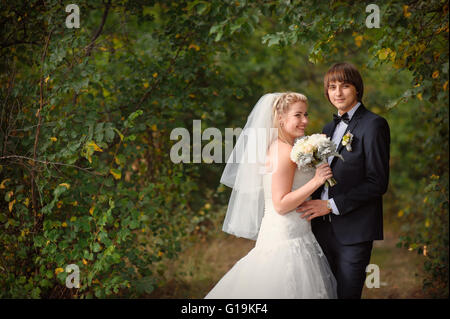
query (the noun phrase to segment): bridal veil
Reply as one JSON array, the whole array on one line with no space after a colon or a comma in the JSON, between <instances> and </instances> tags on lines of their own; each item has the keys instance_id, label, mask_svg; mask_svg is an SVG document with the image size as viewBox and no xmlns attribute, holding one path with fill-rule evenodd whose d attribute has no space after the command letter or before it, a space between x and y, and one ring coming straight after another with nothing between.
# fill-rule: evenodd
<instances>
[{"instance_id":1,"label":"bridal veil","mask_svg":"<svg viewBox=\"0 0 450 319\"><path fill-rule=\"evenodd\" d=\"M222 230L230 234L240 237L256 240L264 213L263 175L269 173L273 167L266 167L267 152L271 143L277 139L278 130L273 127L273 114L272 107L281 93L270 93L262 96L255 105L249 116L245 126L237 140L236 144L228 159L220 181L223 184L233 189L232 190Z\"/></svg>"}]
</instances>

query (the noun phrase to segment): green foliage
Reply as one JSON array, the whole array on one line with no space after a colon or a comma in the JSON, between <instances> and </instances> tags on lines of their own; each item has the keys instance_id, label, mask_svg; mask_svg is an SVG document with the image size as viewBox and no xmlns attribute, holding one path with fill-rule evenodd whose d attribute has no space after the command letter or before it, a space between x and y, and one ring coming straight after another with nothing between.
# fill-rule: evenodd
<instances>
[{"instance_id":1,"label":"green foliage","mask_svg":"<svg viewBox=\"0 0 450 319\"><path fill-rule=\"evenodd\" d=\"M379 92L375 99L366 95L366 103L374 112L383 114L390 122L392 139L391 184L387 205L391 213L387 220L392 220L392 211L402 211L398 215L401 219L403 235L399 244L428 257L425 267L427 274L423 287L436 297L448 297L448 142L449 138L448 129L448 34L449 30L448 19L449 9L447 1L437 0L406 3L394 0L380 3L381 28L366 28L365 5L338 1L329 3L308 1L296 2L270 2L263 6L249 3L238 17L246 17L249 24L252 20L248 17L258 10L271 18L272 24L278 23L279 29L270 31L261 38L268 47L276 46L293 50L298 46L309 47L309 61L315 64L330 64L337 61L350 60L361 68L366 85L373 79L378 85L373 89ZM392 91L392 87L387 87L383 82L392 82L398 75L410 78L409 87L401 93L393 92L397 97L384 104L380 103L384 94L381 89ZM386 64L391 68L391 74L383 74L382 80L366 75L377 74ZM241 19L232 14L225 24L243 23ZM231 31L220 33L221 40L233 36ZM224 29L217 27L210 31L218 33ZM401 87L393 83L397 90ZM358 51L369 53L361 55ZM217 26L224 25L222 20Z\"/></svg>"},{"instance_id":2,"label":"green foliage","mask_svg":"<svg viewBox=\"0 0 450 319\"><path fill-rule=\"evenodd\" d=\"M175 3L168 5L158 3L148 6L119 1L94 5L89 1L79 2L82 23L81 29L67 29L64 24L66 13L58 1L37 2L2 4L2 18L10 22L2 42L1 97L2 101L1 164L2 200L0 217L1 297L67 297L86 298L116 295L138 296L152 291L165 270L155 264L174 257L188 237L197 232L210 209L199 209L210 199L207 190L198 188L199 168L192 165L173 164L170 160L170 130L175 127L189 127L195 118L222 120L224 102L232 100L232 84L223 78L212 57L217 45L208 37L210 22L197 18L204 12ZM75 291L65 288L65 266L73 263L80 267L81 288ZM18 31L25 27L33 32L27 34ZM95 38L96 31L101 29L101 37ZM102 20L103 12L107 12L106 21Z\"/></svg>"}]
</instances>

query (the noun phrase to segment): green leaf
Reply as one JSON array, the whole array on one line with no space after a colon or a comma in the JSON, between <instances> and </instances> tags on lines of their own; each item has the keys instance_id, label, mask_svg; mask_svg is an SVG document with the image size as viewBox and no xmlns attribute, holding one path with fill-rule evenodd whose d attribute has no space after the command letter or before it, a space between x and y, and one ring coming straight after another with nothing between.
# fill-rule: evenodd
<instances>
[{"instance_id":1,"label":"green leaf","mask_svg":"<svg viewBox=\"0 0 450 319\"><path fill-rule=\"evenodd\" d=\"M215 38L215 42L221 41L219 40L222 38L223 32L221 31L219 31L216 36Z\"/></svg>"},{"instance_id":2,"label":"green leaf","mask_svg":"<svg viewBox=\"0 0 450 319\"><path fill-rule=\"evenodd\" d=\"M95 242L92 247L92 251L95 252L95 253L100 251L101 249L101 247L99 243Z\"/></svg>"},{"instance_id":3,"label":"green leaf","mask_svg":"<svg viewBox=\"0 0 450 319\"><path fill-rule=\"evenodd\" d=\"M104 128L103 130L104 124L102 121L101 123L97 123L97 125L95 127L95 141L99 143L103 141L104 133Z\"/></svg>"},{"instance_id":4,"label":"green leaf","mask_svg":"<svg viewBox=\"0 0 450 319\"><path fill-rule=\"evenodd\" d=\"M214 25L210 28L209 35L211 35L220 31L221 29L222 31L223 25L221 24L217 25Z\"/></svg>"},{"instance_id":5,"label":"green leaf","mask_svg":"<svg viewBox=\"0 0 450 319\"><path fill-rule=\"evenodd\" d=\"M105 138L107 143L111 143L113 141L114 137L114 129L111 127L107 127L105 130ZM122 137L121 140L123 137L122 135Z\"/></svg>"},{"instance_id":6,"label":"green leaf","mask_svg":"<svg viewBox=\"0 0 450 319\"><path fill-rule=\"evenodd\" d=\"M114 128L112 129L115 130L119 136L121 140L122 141L124 137L124 136L118 129Z\"/></svg>"},{"instance_id":7,"label":"green leaf","mask_svg":"<svg viewBox=\"0 0 450 319\"><path fill-rule=\"evenodd\" d=\"M138 228L140 223L139 222L138 220L132 220L129 225L130 227L130 229L134 229Z\"/></svg>"},{"instance_id":8,"label":"green leaf","mask_svg":"<svg viewBox=\"0 0 450 319\"><path fill-rule=\"evenodd\" d=\"M60 185L56 187L53 193L55 197L56 198L57 198L68 189L64 186L60 186Z\"/></svg>"}]
</instances>

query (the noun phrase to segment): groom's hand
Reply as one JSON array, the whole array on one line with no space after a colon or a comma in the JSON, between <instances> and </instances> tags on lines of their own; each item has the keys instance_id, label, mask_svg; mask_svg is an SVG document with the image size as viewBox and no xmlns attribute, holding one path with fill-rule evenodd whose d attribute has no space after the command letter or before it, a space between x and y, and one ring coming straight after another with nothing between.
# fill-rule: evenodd
<instances>
[{"instance_id":1,"label":"groom's hand","mask_svg":"<svg viewBox=\"0 0 450 319\"><path fill-rule=\"evenodd\" d=\"M308 221L310 221L314 218L326 215L330 213L330 211L327 207L327 201L325 200L308 200L310 201L306 201L302 204L296 209L296 212L302 213L300 217L303 218L307 218Z\"/></svg>"}]
</instances>

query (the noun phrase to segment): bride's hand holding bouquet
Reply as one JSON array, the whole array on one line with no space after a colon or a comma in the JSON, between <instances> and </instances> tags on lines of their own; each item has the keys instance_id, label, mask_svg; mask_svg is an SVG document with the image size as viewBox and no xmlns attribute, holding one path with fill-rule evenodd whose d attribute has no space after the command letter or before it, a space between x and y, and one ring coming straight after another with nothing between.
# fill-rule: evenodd
<instances>
[{"instance_id":1,"label":"bride's hand holding bouquet","mask_svg":"<svg viewBox=\"0 0 450 319\"><path fill-rule=\"evenodd\" d=\"M296 163L299 169L312 169L322 167L322 164L326 164L329 156L336 156L343 160L344 160L340 154L336 152L336 145L324 134L314 134L309 136L304 136L296 141L292 149L290 156L292 161ZM336 181L332 176L326 180L326 184L330 187L336 185Z\"/></svg>"}]
</instances>

